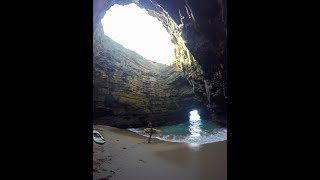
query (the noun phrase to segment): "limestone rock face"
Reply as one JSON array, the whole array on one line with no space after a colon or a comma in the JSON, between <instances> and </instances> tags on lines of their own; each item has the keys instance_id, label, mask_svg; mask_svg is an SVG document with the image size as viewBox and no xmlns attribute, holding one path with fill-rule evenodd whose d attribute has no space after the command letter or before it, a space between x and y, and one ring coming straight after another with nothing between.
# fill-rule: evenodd
<instances>
[{"instance_id":1,"label":"limestone rock face","mask_svg":"<svg viewBox=\"0 0 320 180\"><path fill-rule=\"evenodd\" d=\"M140 126L144 119L159 118L154 121L160 124L172 123L186 115L192 106L201 110L202 116L207 115L212 120L227 124L227 112L226 108L227 96L227 58L226 51L227 33L226 0L177 0L173 1L161 0L93 0L94 36L94 111L96 122L114 124L124 124L123 126ZM172 41L175 46L175 59L172 67L168 67L147 61L131 51L126 50L103 35L100 21L108 9L115 4L124 4L134 3L147 10L149 14L159 19L172 37ZM172 121L160 117L173 117Z\"/></svg>"},{"instance_id":2,"label":"limestone rock face","mask_svg":"<svg viewBox=\"0 0 320 180\"><path fill-rule=\"evenodd\" d=\"M199 0L195 1L189 0L178 0L172 1L156 0L150 1L160 5L161 8L157 7L157 14L165 14L164 11L166 11L170 18L160 18L164 15L156 16L160 19L168 19L162 23L167 27L168 32L174 37L176 46L176 54L175 65L184 71L185 76L190 82L194 88L194 92L210 112L212 120L227 124L227 112L226 108L227 96L227 4L227 0ZM149 4L147 7L151 7Z\"/></svg>"},{"instance_id":3,"label":"limestone rock face","mask_svg":"<svg viewBox=\"0 0 320 180\"><path fill-rule=\"evenodd\" d=\"M188 120L188 112L194 107L200 106L194 95L193 90L186 78L184 78L183 73L179 68L172 66L168 66L147 60L138 54L125 48L108 37L104 35L101 23L94 33L94 52L93 75L93 89L94 119L95 123L104 124L123 128L130 127L135 127L146 126L148 120L152 120L154 125L172 124L180 122L184 120Z\"/></svg>"}]
</instances>

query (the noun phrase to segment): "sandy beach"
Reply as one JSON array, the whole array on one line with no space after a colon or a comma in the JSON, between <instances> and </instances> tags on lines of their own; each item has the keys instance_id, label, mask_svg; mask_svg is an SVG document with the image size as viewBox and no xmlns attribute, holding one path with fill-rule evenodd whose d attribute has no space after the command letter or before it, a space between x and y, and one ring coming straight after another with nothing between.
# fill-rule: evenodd
<instances>
[{"instance_id":1,"label":"sandy beach","mask_svg":"<svg viewBox=\"0 0 320 180\"><path fill-rule=\"evenodd\" d=\"M218 142L194 147L184 143L176 143L163 141L151 138L151 143L147 144L148 138L127 130L107 126L95 125L94 128L103 128L104 130L99 132L104 136L106 143L101 146L93 142L93 180L100 180L106 179L115 180L140 180L144 179L161 180L217 180L227 180L227 141Z\"/></svg>"}]
</instances>

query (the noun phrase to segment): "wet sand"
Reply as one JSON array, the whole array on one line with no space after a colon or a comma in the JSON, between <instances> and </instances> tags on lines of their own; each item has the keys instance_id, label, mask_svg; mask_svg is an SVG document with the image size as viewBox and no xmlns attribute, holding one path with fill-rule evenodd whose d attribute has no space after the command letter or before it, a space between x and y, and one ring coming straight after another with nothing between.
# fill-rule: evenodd
<instances>
[{"instance_id":1,"label":"wet sand","mask_svg":"<svg viewBox=\"0 0 320 180\"><path fill-rule=\"evenodd\" d=\"M105 145L99 145L93 142L93 179L96 180L103 179L118 180L140 180L148 178L154 180L178 180L182 179L187 180L227 180L227 141L218 142L209 144L202 145L197 147L193 147L184 143L176 143L163 141L151 138L151 143L147 144L148 138L139 135L130 131L107 126L97 125L93 128L103 128L104 130L100 132L106 140Z\"/></svg>"}]
</instances>

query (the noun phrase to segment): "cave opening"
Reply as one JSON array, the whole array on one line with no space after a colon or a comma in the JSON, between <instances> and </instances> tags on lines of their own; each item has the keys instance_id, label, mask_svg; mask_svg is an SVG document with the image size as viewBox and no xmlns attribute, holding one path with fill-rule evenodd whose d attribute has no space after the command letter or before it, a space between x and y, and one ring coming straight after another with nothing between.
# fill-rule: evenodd
<instances>
[{"instance_id":1,"label":"cave opening","mask_svg":"<svg viewBox=\"0 0 320 180\"><path fill-rule=\"evenodd\" d=\"M194 110L190 111L189 121L190 123L189 130L191 134L190 136L192 137L196 137L200 136L200 132L202 131L200 127L201 125L202 124L200 115L199 115L197 110Z\"/></svg>"},{"instance_id":2,"label":"cave opening","mask_svg":"<svg viewBox=\"0 0 320 180\"><path fill-rule=\"evenodd\" d=\"M200 115L198 114L198 110L194 110L190 111L190 116L189 117L190 121L197 121L201 119Z\"/></svg>"},{"instance_id":3,"label":"cave opening","mask_svg":"<svg viewBox=\"0 0 320 180\"><path fill-rule=\"evenodd\" d=\"M170 65L174 58L174 45L171 40L172 38L163 25L158 19L150 15L146 9L142 9L132 2L131 4L125 5L114 4L105 14L101 21L105 35L122 45L126 48L136 52L145 58L149 60L167 65Z\"/></svg>"}]
</instances>

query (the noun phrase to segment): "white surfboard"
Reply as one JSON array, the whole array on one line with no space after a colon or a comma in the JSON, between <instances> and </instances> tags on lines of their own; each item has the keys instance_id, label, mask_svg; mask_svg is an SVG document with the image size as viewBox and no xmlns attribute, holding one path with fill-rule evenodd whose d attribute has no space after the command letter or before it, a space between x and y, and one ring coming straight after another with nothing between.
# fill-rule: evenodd
<instances>
[{"instance_id":1,"label":"white surfboard","mask_svg":"<svg viewBox=\"0 0 320 180\"><path fill-rule=\"evenodd\" d=\"M103 137L98 131L94 130L93 131L93 138L94 142L96 142L98 144L104 144L105 143L105 139Z\"/></svg>"}]
</instances>

